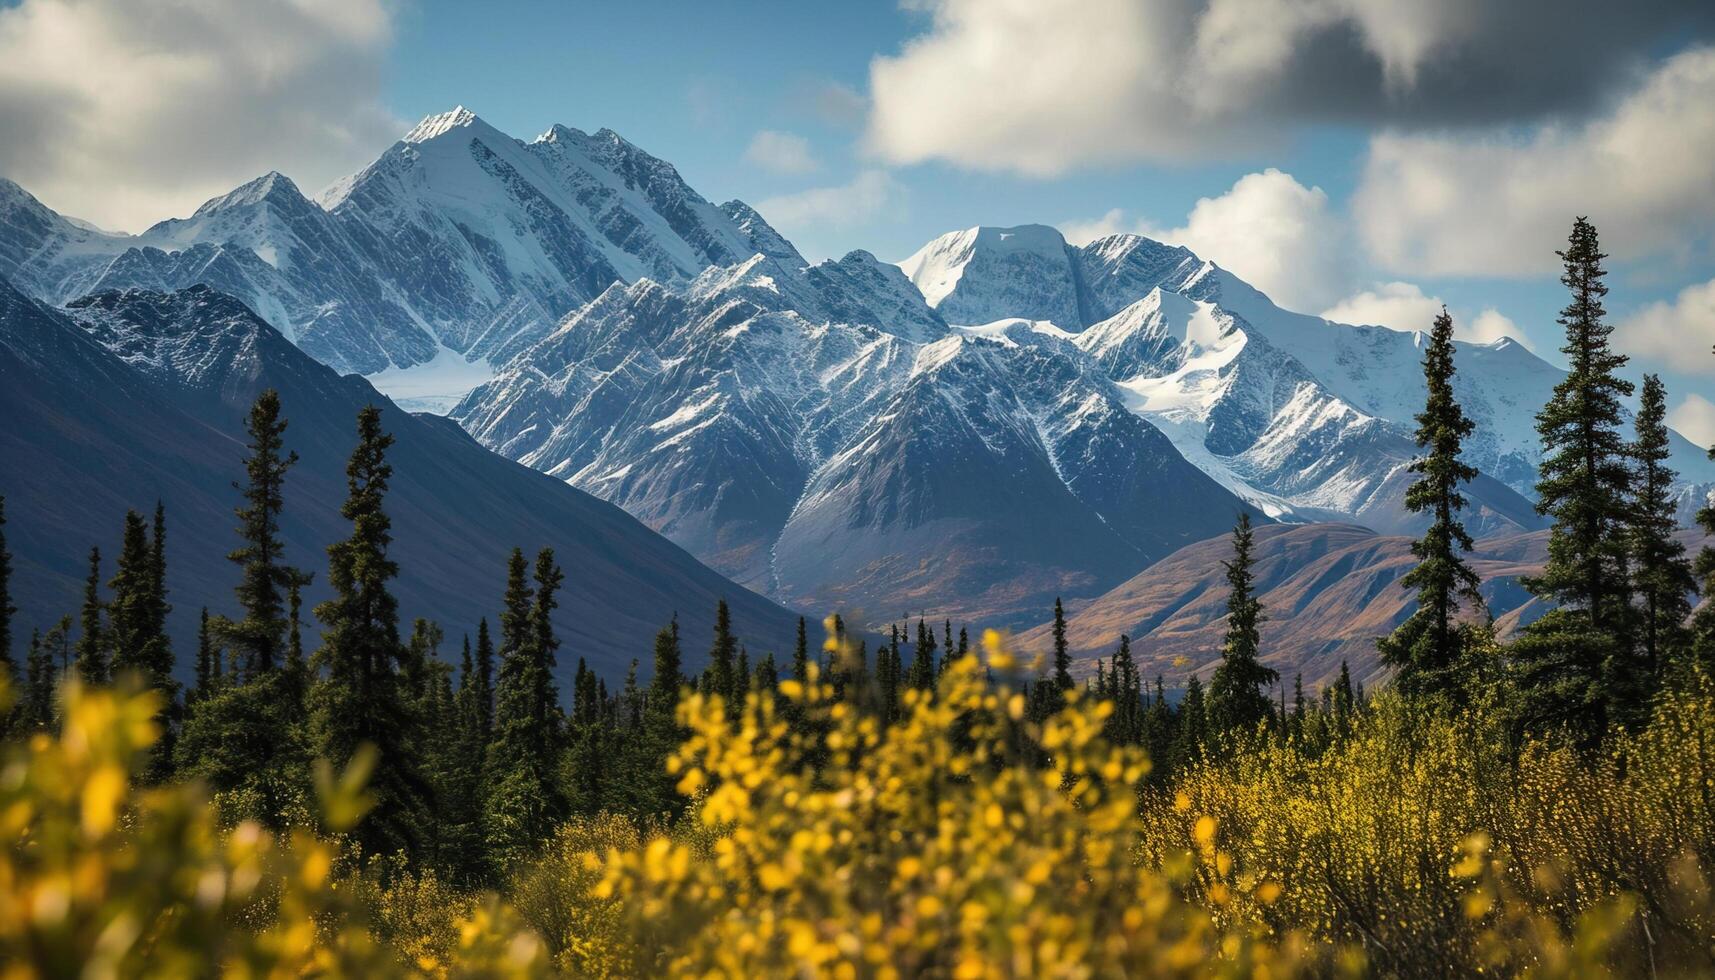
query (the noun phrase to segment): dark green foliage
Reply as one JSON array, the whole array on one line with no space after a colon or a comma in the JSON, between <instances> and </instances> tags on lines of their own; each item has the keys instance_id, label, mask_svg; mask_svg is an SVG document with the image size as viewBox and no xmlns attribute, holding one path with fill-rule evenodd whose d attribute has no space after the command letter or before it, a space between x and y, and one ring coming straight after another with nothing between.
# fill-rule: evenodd
<instances>
[{"instance_id":1,"label":"dark green foliage","mask_svg":"<svg viewBox=\"0 0 1715 980\"><path fill-rule=\"evenodd\" d=\"M6 546L5 533L5 498L0 495L0 677L13 692L17 692L20 678L17 664L13 656L12 643L12 618L16 610L11 601L10 581L11 571L11 555ZM0 724L0 735L6 734L7 727Z\"/></svg>"},{"instance_id":2,"label":"dark green foliage","mask_svg":"<svg viewBox=\"0 0 1715 980\"><path fill-rule=\"evenodd\" d=\"M402 674L401 668L411 659L399 639L397 603L389 588L399 569L388 556L392 524L383 507L392 471L385 458L393 438L381 430L380 409L369 405L357 415L358 443L346 467L348 495L340 514L351 523L351 536L328 547L330 598L314 610L322 626L322 645L315 655L313 667L319 677L311 694L311 731L315 755L343 770L362 745L374 745L378 756L368 787L376 803L351 832L367 855L389 855L400 850L413 851L422 841L421 826L431 801L428 782L422 771L419 707L427 686L422 663Z\"/></svg>"},{"instance_id":3,"label":"dark green foliage","mask_svg":"<svg viewBox=\"0 0 1715 980\"><path fill-rule=\"evenodd\" d=\"M1114 711L1107 720L1104 732L1109 739L1120 744L1136 745L1142 743L1144 732L1144 712L1141 697L1141 677L1131 653L1129 635L1121 635L1118 647L1106 672L1099 675L1096 696L1115 702Z\"/></svg>"},{"instance_id":4,"label":"dark green foliage","mask_svg":"<svg viewBox=\"0 0 1715 980\"><path fill-rule=\"evenodd\" d=\"M1172 765L1177 768L1191 764L1202 756L1208 743L1209 735L1207 703L1203 685L1199 677L1193 673L1188 679L1179 707L1172 756Z\"/></svg>"},{"instance_id":5,"label":"dark green foliage","mask_svg":"<svg viewBox=\"0 0 1715 980\"><path fill-rule=\"evenodd\" d=\"M805 618L801 616L798 619L792 666L792 679L802 683L808 681L808 666L809 662L806 623Z\"/></svg>"},{"instance_id":6,"label":"dark green foliage","mask_svg":"<svg viewBox=\"0 0 1715 980\"><path fill-rule=\"evenodd\" d=\"M80 635L76 649L79 676L85 684L105 684L109 679L109 666L107 656L107 640L103 627L103 604L99 594L101 557L98 548L92 548L89 557L89 572L86 580L80 616Z\"/></svg>"},{"instance_id":7,"label":"dark green foliage","mask_svg":"<svg viewBox=\"0 0 1715 980\"><path fill-rule=\"evenodd\" d=\"M54 696L58 673L53 662L52 637L57 633L63 639L70 626L70 618L64 618L50 633L48 639L44 639L39 631L33 631L26 659L24 684L18 708L19 713L18 726L13 730L20 734L51 729L54 723Z\"/></svg>"},{"instance_id":8,"label":"dark green foliage","mask_svg":"<svg viewBox=\"0 0 1715 980\"><path fill-rule=\"evenodd\" d=\"M207 607L203 607L200 613L195 671L195 685L187 702L207 696L220 676L220 666L219 653L212 646L209 624L209 615Z\"/></svg>"},{"instance_id":9,"label":"dark green foliage","mask_svg":"<svg viewBox=\"0 0 1715 980\"><path fill-rule=\"evenodd\" d=\"M1692 622L1692 650L1695 660L1706 670L1715 673L1715 601L1706 601L1697 609ZM1698 554L1693 570L1702 582L1702 593L1706 598L1715 596L1715 546L1705 546ZM1710 503L1699 509L1695 519L1704 534L1715 537L1715 503ZM1715 460L1715 446L1708 451L1711 458Z\"/></svg>"},{"instance_id":10,"label":"dark green foliage","mask_svg":"<svg viewBox=\"0 0 1715 980\"><path fill-rule=\"evenodd\" d=\"M1470 634L1458 620L1461 608L1481 609L1480 579L1463 558L1473 544L1459 516L1467 502L1459 487L1477 477L1479 471L1462 460L1463 441L1475 429L1454 397L1452 380L1455 373L1452 319L1444 309L1435 320L1425 350L1423 365L1427 392L1425 409L1417 415L1416 443L1426 453L1411 463L1410 471L1419 475L1407 490L1404 505L1414 513L1430 513L1431 524L1411 548L1419 563L1402 578L1401 586L1417 591L1417 610L1392 633L1378 643L1383 662L1397 669L1394 683L1409 698L1435 697L1464 702L1469 674L1464 661Z\"/></svg>"},{"instance_id":11,"label":"dark green foliage","mask_svg":"<svg viewBox=\"0 0 1715 980\"><path fill-rule=\"evenodd\" d=\"M1071 663L1066 632L1067 625L1061 600L1058 596L1055 601L1052 632L1053 642L1053 683L1056 690L1063 693L1072 689L1073 681L1070 672Z\"/></svg>"},{"instance_id":12,"label":"dark green foliage","mask_svg":"<svg viewBox=\"0 0 1715 980\"><path fill-rule=\"evenodd\" d=\"M1547 564L1541 576L1524 580L1527 588L1559 608L1528 627L1512 651L1517 671L1519 723L1527 730L1569 726L1583 744L1592 744L1606 732L1610 721L1640 717L1648 692L1648 666L1633 646L1629 557L1633 475L1627 442L1621 434L1622 400L1634 387L1616 374L1628 359L1609 348L1612 327L1604 322L1605 274L1595 228L1585 218L1576 220L1565 251L1563 283L1572 295L1559 320L1566 332L1565 354L1571 370L1536 419L1543 442L1538 511L1553 518Z\"/></svg>"},{"instance_id":13,"label":"dark green foliage","mask_svg":"<svg viewBox=\"0 0 1715 980\"><path fill-rule=\"evenodd\" d=\"M1665 464L1670 455L1665 389L1657 375L1645 375L1631 453L1635 467L1630 549L1634 588L1638 599L1638 641L1641 645L1645 669L1658 680L1662 669L1685 649L1687 642L1685 623L1691 612L1690 596L1697 587L1685 546L1673 536L1678 531L1677 502L1673 489L1676 473Z\"/></svg>"},{"instance_id":14,"label":"dark green foliage","mask_svg":"<svg viewBox=\"0 0 1715 980\"><path fill-rule=\"evenodd\" d=\"M1263 688L1278 681L1278 673L1260 663L1260 625L1264 618L1262 603L1255 595L1253 544L1254 535L1248 514L1241 514L1233 535L1234 559L1224 563L1230 591L1227 603L1227 630L1220 664L1212 676L1208 694L1208 714L1211 730L1220 733L1248 733L1271 715L1271 703Z\"/></svg>"},{"instance_id":15,"label":"dark green foliage","mask_svg":"<svg viewBox=\"0 0 1715 980\"><path fill-rule=\"evenodd\" d=\"M935 642L932 631L926 629L924 623L920 619L908 680L909 686L922 691L932 690L937 675L935 653Z\"/></svg>"},{"instance_id":16,"label":"dark green foliage","mask_svg":"<svg viewBox=\"0 0 1715 980\"><path fill-rule=\"evenodd\" d=\"M270 388L257 397L247 421L250 454L245 461L248 482L240 488L245 503L237 509L241 546L227 557L241 567L241 581L235 592L244 616L236 622L221 618L212 623L223 646L233 648L240 657L245 677L272 670L281 656L287 624L284 615L285 592L301 574L283 563L283 547L279 538L285 474L298 460L296 452L284 452L283 436L287 427L277 393Z\"/></svg>"},{"instance_id":17,"label":"dark green foliage","mask_svg":"<svg viewBox=\"0 0 1715 980\"><path fill-rule=\"evenodd\" d=\"M721 599L718 605L713 644L710 651L707 678L710 691L724 698L729 717L737 718L742 705L741 697L736 693L739 681L736 662L737 642L731 630L730 614L726 601Z\"/></svg>"},{"instance_id":18,"label":"dark green foliage","mask_svg":"<svg viewBox=\"0 0 1715 980\"><path fill-rule=\"evenodd\" d=\"M483 833L490 860L501 869L530 854L568 812L557 776L557 757L562 744L559 723L558 695L552 676L557 644L550 624L555 592L564 578L549 549L543 549L536 560L534 592L525 584L526 563L521 550L515 548L510 559L502 622L502 645L496 690L493 740L488 747L483 813Z\"/></svg>"}]
</instances>

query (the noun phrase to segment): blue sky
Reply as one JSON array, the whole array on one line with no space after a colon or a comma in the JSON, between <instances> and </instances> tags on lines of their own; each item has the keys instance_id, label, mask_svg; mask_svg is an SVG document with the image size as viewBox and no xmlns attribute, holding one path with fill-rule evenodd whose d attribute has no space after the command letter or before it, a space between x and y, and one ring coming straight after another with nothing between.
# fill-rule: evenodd
<instances>
[{"instance_id":1,"label":"blue sky","mask_svg":"<svg viewBox=\"0 0 1715 980\"><path fill-rule=\"evenodd\" d=\"M860 247L897 261L937 234L975 224L1053 223L1075 239L1102 230L1140 231L1192 246L1299 310L1420 328L1443 300L1472 339L1518 336L1554 360L1560 295L1552 254L1575 213L1591 213L1614 257L1610 310L1637 369L1664 372L1682 431L1715 440L1715 257L1715 8L1698 0L1511 0L1506 4L1401 5L1375 0L1290 5L1266 0L912 0L908 3L450 2L443 0L265 0L200 8L124 0L0 0L0 169L64 212L133 231L269 169L280 169L311 191L370 160L417 118L463 103L501 130L528 139L556 121L589 130L607 126L675 165L705 197L753 203L814 260Z\"/></svg>"}]
</instances>

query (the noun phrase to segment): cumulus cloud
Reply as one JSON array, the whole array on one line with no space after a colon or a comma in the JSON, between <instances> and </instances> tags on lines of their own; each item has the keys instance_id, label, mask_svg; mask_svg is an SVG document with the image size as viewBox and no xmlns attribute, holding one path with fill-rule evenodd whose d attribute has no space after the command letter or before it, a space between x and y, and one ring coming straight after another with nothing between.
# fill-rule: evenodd
<instances>
[{"instance_id":1,"label":"cumulus cloud","mask_svg":"<svg viewBox=\"0 0 1715 980\"><path fill-rule=\"evenodd\" d=\"M1629 354L1680 371L1715 375L1715 357L1710 354L1715 342L1715 280L1682 289L1673 300L1655 301L1620 321L1616 329L1616 346Z\"/></svg>"},{"instance_id":2,"label":"cumulus cloud","mask_svg":"<svg viewBox=\"0 0 1715 980\"><path fill-rule=\"evenodd\" d=\"M891 175L882 170L868 170L860 173L846 184L816 188L763 200L756 207L770 222L787 234L824 227L848 227L866 222L898 205L903 197L903 189Z\"/></svg>"},{"instance_id":3,"label":"cumulus cloud","mask_svg":"<svg viewBox=\"0 0 1715 980\"><path fill-rule=\"evenodd\" d=\"M1395 281L1381 284L1347 297L1320 313L1324 318L1340 323L1359 325L1379 325L1404 330L1427 331L1444 305L1440 298L1426 295L1416 284Z\"/></svg>"},{"instance_id":4,"label":"cumulus cloud","mask_svg":"<svg viewBox=\"0 0 1715 980\"><path fill-rule=\"evenodd\" d=\"M391 35L389 8L385 0L259 0L243 3L141 2L134 0L26 0L0 9L0 169L57 210L110 227L136 230L160 218L186 213L206 199L273 168L313 189L366 163L403 129L381 104L381 66Z\"/></svg>"},{"instance_id":5,"label":"cumulus cloud","mask_svg":"<svg viewBox=\"0 0 1715 980\"><path fill-rule=\"evenodd\" d=\"M820 166L807 139L795 134L771 130L763 130L756 133L745 152L745 159L753 165L777 174L798 175L815 172Z\"/></svg>"},{"instance_id":6,"label":"cumulus cloud","mask_svg":"<svg viewBox=\"0 0 1715 980\"><path fill-rule=\"evenodd\" d=\"M1702 47L1669 58L1608 112L1578 125L1549 125L1524 135L1379 135L1372 139L1365 170L1354 202L1360 233L1373 258L1385 268L1430 275L1534 275L1552 272L1559 265L1553 250L1564 242L1574 215L1589 215L1601 231L1604 249L1629 260L1677 252L1705 236L1715 213L1715 90L1715 47Z\"/></svg>"},{"instance_id":7,"label":"cumulus cloud","mask_svg":"<svg viewBox=\"0 0 1715 980\"><path fill-rule=\"evenodd\" d=\"M1317 310L1344 294L1348 287L1351 266L1345 222L1330 210L1328 196L1318 187L1305 187L1287 173L1272 169L1242 176L1226 193L1198 201L1181 227L1160 229L1145 221L1128 219L1123 210L1112 210L1097 219L1061 223L1061 232L1076 245L1107 235L1127 231L1182 246L1226 268L1259 289L1284 308L1300 310Z\"/></svg>"},{"instance_id":8,"label":"cumulus cloud","mask_svg":"<svg viewBox=\"0 0 1715 980\"><path fill-rule=\"evenodd\" d=\"M1669 426L1697 445L1704 446L1715 445L1715 403L1697 394L1688 394L1669 411L1666 420Z\"/></svg>"},{"instance_id":9,"label":"cumulus cloud","mask_svg":"<svg viewBox=\"0 0 1715 980\"><path fill-rule=\"evenodd\" d=\"M1456 320L1455 336L1460 338L1483 344L1493 343L1504 338L1511 338L1534 352L1537 347L1513 320L1492 307L1484 309L1466 326Z\"/></svg>"},{"instance_id":10,"label":"cumulus cloud","mask_svg":"<svg viewBox=\"0 0 1715 980\"><path fill-rule=\"evenodd\" d=\"M1659 0L1614 4L1606 0L1446 0L1436 3L1363 0L911 0L930 14L928 27L895 54L872 61L869 146L897 163L939 159L970 167L1049 175L1091 163L1182 158L1258 143L1299 125L1332 122L1416 126L1518 121L1589 111L1614 79L1635 68L1664 39L1704 36L1715 29L1715 14L1705 5Z\"/></svg>"},{"instance_id":11,"label":"cumulus cloud","mask_svg":"<svg viewBox=\"0 0 1715 980\"><path fill-rule=\"evenodd\" d=\"M1441 298L1425 294L1419 285L1407 282L1395 281L1380 284L1347 297L1321 313L1324 318L1339 323L1361 325L1379 325L1401 330L1427 331L1446 304ZM1483 309L1473 317L1456 310L1452 311L1455 339L1481 344L1488 344L1507 337L1534 351L1534 346L1515 322L1493 307Z\"/></svg>"}]
</instances>

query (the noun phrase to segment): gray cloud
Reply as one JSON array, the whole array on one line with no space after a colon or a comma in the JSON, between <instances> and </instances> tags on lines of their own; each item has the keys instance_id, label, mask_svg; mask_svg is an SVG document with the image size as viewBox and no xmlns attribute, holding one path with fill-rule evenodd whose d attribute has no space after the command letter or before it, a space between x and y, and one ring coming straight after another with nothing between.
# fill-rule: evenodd
<instances>
[{"instance_id":1,"label":"gray cloud","mask_svg":"<svg viewBox=\"0 0 1715 980\"><path fill-rule=\"evenodd\" d=\"M1661 46L1715 34L1715 6L1678 0L1503 0L1440 0L1434 3L1368 0L913 0L931 14L930 28L896 54L872 62L869 146L895 163L940 159L968 167L1050 175L1081 165L1195 157L1263 145L1309 123L1350 123L1410 128L1479 125L1581 115L1594 111L1619 81L1642 68Z\"/></svg>"},{"instance_id":2,"label":"gray cloud","mask_svg":"<svg viewBox=\"0 0 1715 980\"><path fill-rule=\"evenodd\" d=\"M384 0L249 0L243 3L192 3L173 0L27 0L0 10L0 171L57 209L111 227L136 230L162 217L186 213L204 200L271 169L282 170L310 190L365 163L396 136L401 126L380 103L382 61L391 36L390 14Z\"/></svg>"}]
</instances>

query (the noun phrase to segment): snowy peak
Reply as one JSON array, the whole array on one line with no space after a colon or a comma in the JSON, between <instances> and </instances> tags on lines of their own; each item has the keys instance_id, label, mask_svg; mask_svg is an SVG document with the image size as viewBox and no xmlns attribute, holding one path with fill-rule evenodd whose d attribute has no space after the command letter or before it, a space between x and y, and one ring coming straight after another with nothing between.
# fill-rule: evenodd
<instances>
[{"instance_id":1,"label":"snowy peak","mask_svg":"<svg viewBox=\"0 0 1715 980\"><path fill-rule=\"evenodd\" d=\"M481 122L475 114L460 104L449 111L427 116L408 132L403 138L404 143L426 143L457 129L470 127Z\"/></svg>"},{"instance_id":2,"label":"snowy peak","mask_svg":"<svg viewBox=\"0 0 1715 980\"><path fill-rule=\"evenodd\" d=\"M899 265L929 303L950 323L981 324L1009 317L1048 320L1069 328L1083 325L1073 253L1058 230L1044 225L1027 225L1007 228L980 226L937 237Z\"/></svg>"},{"instance_id":3,"label":"snowy peak","mask_svg":"<svg viewBox=\"0 0 1715 980\"><path fill-rule=\"evenodd\" d=\"M295 208L311 204L291 180L277 171L271 171L223 195L209 200L199 207L193 214L193 218L203 217L224 211L257 205L266 202L272 202Z\"/></svg>"}]
</instances>

